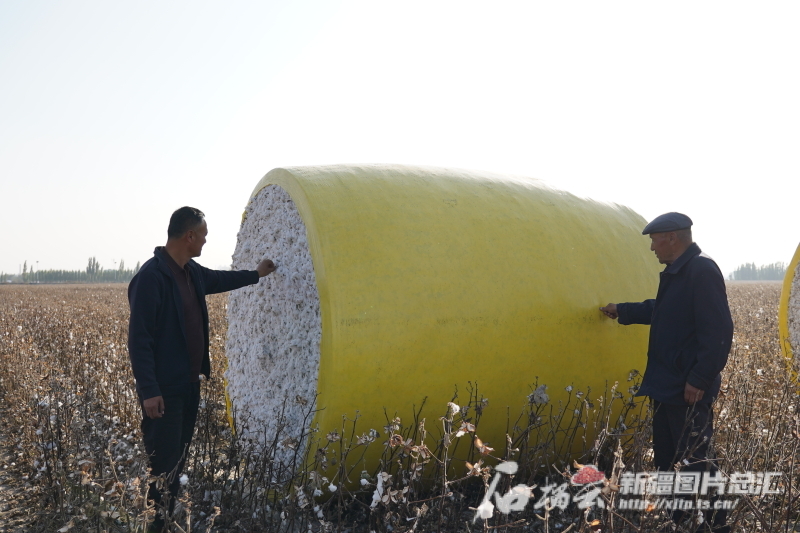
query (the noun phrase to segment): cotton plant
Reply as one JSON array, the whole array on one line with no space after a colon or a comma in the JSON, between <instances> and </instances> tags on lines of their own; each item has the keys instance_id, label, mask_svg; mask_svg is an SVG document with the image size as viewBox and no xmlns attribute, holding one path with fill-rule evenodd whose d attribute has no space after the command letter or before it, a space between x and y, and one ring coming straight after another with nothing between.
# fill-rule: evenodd
<instances>
[{"instance_id":1,"label":"cotton plant","mask_svg":"<svg viewBox=\"0 0 800 533\"><path fill-rule=\"evenodd\" d=\"M549 403L549 396L546 392L547 386L543 384L537 387L528 397L529 404L539 405L543 405Z\"/></svg>"}]
</instances>

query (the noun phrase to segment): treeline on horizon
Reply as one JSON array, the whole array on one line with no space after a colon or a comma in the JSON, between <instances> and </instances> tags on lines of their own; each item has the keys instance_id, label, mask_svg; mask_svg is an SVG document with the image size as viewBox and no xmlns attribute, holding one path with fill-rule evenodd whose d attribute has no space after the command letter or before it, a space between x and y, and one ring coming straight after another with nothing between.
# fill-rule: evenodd
<instances>
[{"instance_id":1,"label":"treeline on horizon","mask_svg":"<svg viewBox=\"0 0 800 533\"><path fill-rule=\"evenodd\" d=\"M105 269L99 265L95 257L91 257L85 270L48 270L34 271L32 267L29 271L26 260L21 275L17 274L0 273L0 283L111 283L128 283L140 269L140 262L132 269L125 269L124 259L120 261L119 267L115 269ZM754 263L746 263L739 266L729 275L728 279L736 281L766 281L783 280L786 273L787 266L783 261L757 267Z\"/></svg>"},{"instance_id":2,"label":"treeline on horizon","mask_svg":"<svg viewBox=\"0 0 800 533\"><path fill-rule=\"evenodd\" d=\"M729 275L729 280L742 281L762 281L783 280L785 276L787 268L786 264L782 262L778 262L758 267L753 263L746 263L740 266Z\"/></svg>"},{"instance_id":3,"label":"treeline on horizon","mask_svg":"<svg viewBox=\"0 0 800 533\"><path fill-rule=\"evenodd\" d=\"M87 266L84 270L43 270L35 271L31 266L29 270L26 260L23 267L22 274L12 274L0 272L0 283L122 283L128 283L140 269L139 261L133 269L126 269L124 260L120 260L119 267L114 269L106 269L101 266L95 257L90 257Z\"/></svg>"}]
</instances>

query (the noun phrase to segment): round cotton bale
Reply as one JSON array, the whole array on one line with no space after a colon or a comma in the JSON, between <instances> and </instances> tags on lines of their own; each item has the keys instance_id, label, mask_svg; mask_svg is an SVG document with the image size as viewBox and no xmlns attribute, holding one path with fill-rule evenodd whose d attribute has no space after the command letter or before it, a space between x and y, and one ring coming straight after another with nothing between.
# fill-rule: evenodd
<instances>
[{"instance_id":1,"label":"round cotton bale","mask_svg":"<svg viewBox=\"0 0 800 533\"><path fill-rule=\"evenodd\" d=\"M780 342L783 352L793 376L797 379L800 368L800 362L797 357L800 353L800 245L799 245L786 271L782 288L779 311L779 326Z\"/></svg>"},{"instance_id":2,"label":"round cotton bale","mask_svg":"<svg viewBox=\"0 0 800 533\"><path fill-rule=\"evenodd\" d=\"M255 285L229 294L227 391L236 412L250 422L246 430L261 438L273 438L279 426L288 426L295 436L315 426L324 433L342 426L342 416L358 417L358 431L381 430L396 412L406 424L413 420L413 409L426 397L431 421L441 415L455 388L474 382L490 403L480 422L480 438L502 446L507 428L506 405L519 414L533 383L547 384L553 402L566 397L565 386L601 391L616 380L624 383L631 369L645 368L648 327L623 327L604 317L597 308L609 302L638 301L656 296L659 267L641 230L646 221L629 208L584 199L549 187L535 179L440 168L374 165L279 168L268 173L255 188L246 209L233 258L233 268L249 268L265 256L276 261L278 270ZM302 419L303 411L316 402L317 411L312 421ZM378 459L381 446L366 455L367 464Z\"/></svg>"}]
</instances>

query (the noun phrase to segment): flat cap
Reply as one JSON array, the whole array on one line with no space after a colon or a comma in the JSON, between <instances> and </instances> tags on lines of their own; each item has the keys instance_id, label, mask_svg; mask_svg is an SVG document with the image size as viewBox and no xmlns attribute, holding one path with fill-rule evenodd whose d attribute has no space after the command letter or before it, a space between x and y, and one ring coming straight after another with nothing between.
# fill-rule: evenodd
<instances>
[{"instance_id":1,"label":"flat cap","mask_svg":"<svg viewBox=\"0 0 800 533\"><path fill-rule=\"evenodd\" d=\"M693 225L692 220L687 216L683 214L675 212L670 212L659 216L654 219L643 229L642 234L645 235L656 233L676 231L689 228Z\"/></svg>"}]
</instances>

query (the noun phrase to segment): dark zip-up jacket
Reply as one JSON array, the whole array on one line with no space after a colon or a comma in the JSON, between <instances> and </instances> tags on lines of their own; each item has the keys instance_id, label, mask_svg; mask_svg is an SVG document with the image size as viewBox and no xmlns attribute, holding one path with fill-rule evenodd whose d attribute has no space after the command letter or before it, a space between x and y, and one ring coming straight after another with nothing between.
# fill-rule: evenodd
<instances>
[{"instance_id":1,"label":"dark zip-up jacket","mask_svg":"<svg viewBox=\"0 0 800 533\"><path fill-rule=\"evenodd\" d=\"M684 391L686 382L704 391L704 395L700 403L711 403L719 392L721 380L720 374L726 363L732 342L733 324L728 304L724 278L716 263L694 243L660 274L660 282L656 298L639 303L622 303L617 306L619 324L651 324L647 364L641 387L636 395L650 397L663 403L685 406Z\"/></svg>"},{"instance_id":2,"label":"dark zip-up jacket","mask_svg":"<svg viewBox=\"0 0 800 533\"><path fill-rule=\"evenodd\" d=\"M181 393L190 383L190 359L187 347L183 306L177 282L164 257L165 251L163 247L156 247L153 258L145 262L129 284L128 293L131 314L129 323L128 348L138 395L141 401L153 397ZM222 271L210 270L190 260L188 265L202 312L204 337L204 352L201 373L210 378L209 333L209 321L205 296L235 289L259 282L258 271Z\"/></svg>"}]
</instances>

